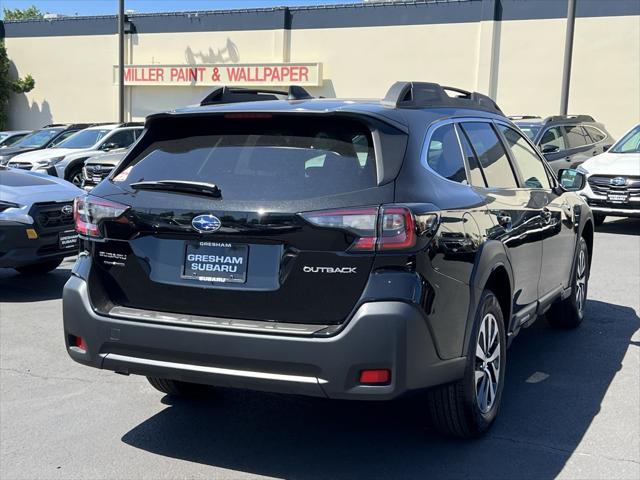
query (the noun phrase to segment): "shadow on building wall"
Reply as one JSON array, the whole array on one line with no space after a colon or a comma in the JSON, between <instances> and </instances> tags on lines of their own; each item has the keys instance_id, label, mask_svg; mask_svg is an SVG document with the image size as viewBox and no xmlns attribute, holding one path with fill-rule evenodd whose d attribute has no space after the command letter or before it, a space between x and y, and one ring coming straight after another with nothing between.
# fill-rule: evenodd
<instances>
[{"instance_id":1,"label":"shadow on building wall","mask_svg":"<svg viewBox=\"0 0 640 480\"><path fill-rule=\"evenodd\" d=\"M194 52L190 46L185 49L185 59L187 64L205 64L228 63L238 63L240 60L240 56L237 45L228 37L224 47L215 49L211 47L205 52L202 51Z\"/></svg>"},{"instance_id":2,"label":"shadow on building wall","mask_svg":"<svg viewBox=\"0 0 640 480\"><path fill-rule=\"evenodd\" d=\"M11 94L9 99L8 112L8 127L12 129L36 129L53 122L53 117L49 103L46 99L40 103L34 101L30 102L26 94ZM20 75L14 63L10 60L9 67L9 78L18 78ZM38 80L36 77L34 91L37 91L38 85Z\"/></svg>"}]
</instances>

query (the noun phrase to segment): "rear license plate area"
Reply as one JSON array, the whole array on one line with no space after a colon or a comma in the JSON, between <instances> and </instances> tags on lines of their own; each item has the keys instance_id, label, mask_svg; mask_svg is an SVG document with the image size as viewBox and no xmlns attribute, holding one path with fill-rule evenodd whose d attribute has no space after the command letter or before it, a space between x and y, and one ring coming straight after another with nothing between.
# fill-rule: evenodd
<instances>
[{"instance_id":1,"label":"rear license plate area","mask_svg":"<svg viewBox=\"0 0 640 480\"><path fill-rule=\"evenodd\" d=\"M60 232L58 236L58 243L60 250L70 250L78 247L78 233L74 230L70 230L68 231Z\"/></svg>"},{"instance_id":2,"label":"rear license plate area","mask_svg":"<svg viewBox=\"0 0 640 480\"><path fill-rule=\"evenodd\" d=\"M231 283L246 283L248 252L248 245L219 242L195 241L186 244L182 274L182 278L198 280L204 282Z\"/></svg>"}]
</instances>

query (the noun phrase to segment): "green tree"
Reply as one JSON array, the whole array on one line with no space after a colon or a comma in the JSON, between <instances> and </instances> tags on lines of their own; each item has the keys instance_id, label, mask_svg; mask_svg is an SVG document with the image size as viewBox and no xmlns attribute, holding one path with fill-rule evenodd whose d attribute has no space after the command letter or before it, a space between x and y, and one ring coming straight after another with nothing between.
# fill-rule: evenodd
<instances>
[{"instance_id":1,"label":"green tree","mask_svg":"<svg viewBox=\"0 0 640 480\"><path fill-rule=\"evenodd\" d=\"M6 128L8 113L7 115L9 98L11 93L25 93L30 91L35 87L35 82L31 75L27 75L21 79L20 78L12 80L9 77L9 61L4 44L4 42L0 41L0 131Z\"/></svg>"},{"instance_id":2,"label":"green tree","mask_svg":"<svg viewBox=\"0 0 640 480\"><path fill-rule=\"evenodd\" d=\"M25 9L18 9L20 8L10 9L4 8L4 20L7 21L19 20L40 19L44 17L44 12L40 11L36 6L33 5Z\"/></svg>"}]
</instances>

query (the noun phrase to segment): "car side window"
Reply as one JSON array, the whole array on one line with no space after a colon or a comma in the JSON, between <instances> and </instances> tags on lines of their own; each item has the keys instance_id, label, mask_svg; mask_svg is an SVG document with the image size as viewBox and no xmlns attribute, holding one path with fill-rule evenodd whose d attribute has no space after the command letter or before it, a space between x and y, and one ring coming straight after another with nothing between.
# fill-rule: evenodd
<instances>
[{"instance_id":1,"label":"car side window","mask_svg":"<svg viewBox=\"0 0 640 480\"><path fill-rule=\"evenodd\" d=\"M548 146L557 147L557 151L567 150L567 147L561 129L558 127L551 127L545 131L539 143L541 150L544 151L545 147Z\"/></svg>"},{"instance_id":2,"label":"car side window","mask_svg":"<svg viewBox=\"0 0 640 480\"><path fill-rule=\"evenodd\" d=\"M430 138L427 154L427 162L430 167L440 175L450 180L457 182L467 181L465 168L461 150L457 135L453 124L447 124L439 127L433 132Z\"/></svg>"},{"instance_id":3,"label":"car side window","mask_svg":"<svg viewBox=\"0 0 640 480\"><path fill-rule=\"evenodd\" d=\"M64 132L50 144L50 148L54 147L61 143L61 142L65 140L72 135L78 132L78 130L70 130L72 131L68 131Z\"/></svg>"},{"instance_id":4,"label":"car side window","mask_svg":"<svg viewBox=\"0 0 640 480\"><path fill-rule=\"evenodd\" d=\"M588 135L584 129L580 126L566 126L562 128L564 128L566 135L568 146L569 149L576 148L587 145L592 143Z\"/></svg>"},{"instance_id":5,"label":"car side window","mask_svg":"<svg viewBox=\"0 0 640 480\"><path fill-rule=\"evenodd\" d=\"M582 127L586 130L591 138L593 143L596 143L601 141L605 139L606 135L595 127L587 126Z\"/></svg>"},{"instance_id":6,"label":"car side window","mask_svg":"<svg viewBox=\"0 0 640 480\"><path fill-rule=\"evenodd\" d=\"M468 137L474 150L476 153L489 187L498 188L518 188L516 179L506 152L503 145L491 124L482 122L464 122L461 125Z\"/></svg>"},{"instance_id":7,"label":"car side window","mask_svg":"<svg viewBox=\"0 0 640 480\"><path fill-rule=\"evenodd\" d=\"M466 134L458 125L457 128L464 156L466 160L468 170L469 168L470 181L473 186L482 187L486 187L487 185L477 158L470 144Z\"/></svg>"},{"instance_id":8,"label":"car side window","mask_svg":"<svg viewBox=\"0 0 640 480\"><path fill-rule=\"evenodd\" d=\"M128 146L133 143L134 139L134 134L133 130L129 129L130 130L123 130L115 133L105 141L105 144L115 144L117 148L123 148Z\"/></svg>"},{"instance_id":9,"label":"car side window","mask_svg":"<svg viewBox=\"0 0 640 480\"><path fill-rule=\"evenodd\" d=\"M520 171L525 187L532 188L550 189L551 187L547 174L542 161L520 133L510 127L500 124L498 127L504 136L513 155L513 158Z\"/></svg>"}]
</instances>

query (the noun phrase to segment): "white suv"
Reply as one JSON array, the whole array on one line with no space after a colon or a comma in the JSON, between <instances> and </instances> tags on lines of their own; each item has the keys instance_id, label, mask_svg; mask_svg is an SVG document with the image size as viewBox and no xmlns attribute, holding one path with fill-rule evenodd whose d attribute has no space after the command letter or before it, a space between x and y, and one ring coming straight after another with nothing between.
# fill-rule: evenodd
<instances>
[{"instance_id":1,"label":"white suv","mask_svg":"<svg viewBox=\"0 0 640 480\"><path fill-rule=\"evenodd\" d=\"M69 137L54 148L34 151L15 156L11 160L8 165L10 167L37 171L62 178L71 182L77 186L82 185L82 169L85 160L97 151L108 151L116 149L129 147L140 135L143 129L142 124L133 123L99 125L84 129Z\"/></svg>"},{"instance_id":2,"label":"white suv","mask_svg":"<svg viewBox=\"0 0 640 480\"><path fill-rule=\"evenodd\" d=\"M601 224L607 215L623 217L640 217L640 123L630 130L606 152L590 159L579 166L578 170L587 175L587 182L584 189L580 193L586 200L593 212L596 224Z\"/></svg>"}]
</instances>

